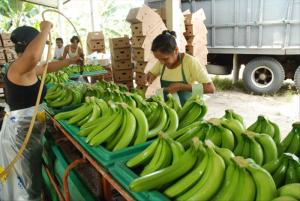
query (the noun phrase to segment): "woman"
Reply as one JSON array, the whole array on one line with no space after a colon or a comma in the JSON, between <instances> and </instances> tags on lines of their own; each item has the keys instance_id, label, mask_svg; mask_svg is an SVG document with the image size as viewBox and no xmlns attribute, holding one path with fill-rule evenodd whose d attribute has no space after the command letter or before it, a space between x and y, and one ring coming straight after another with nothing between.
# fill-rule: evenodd
<instances>
[{"instance_id":1,"label":"woman","mask_svg":"<svg viewBox=\"0 0 300 201\"><path fill-rule=\"evenodd\" d=\"M176 41L176 35L174 31L164 31L154 39L151 49L155 57L159 60L147 75L147 79L150 84L160 75L161 88L164 88L164 93L165 99L168 92L172 94L177 92L182 106L186 101L192 94L192 89L195 82L199 83L203 88L203 93L213 93L215 89L214 85L206 72L205 67L200 65L196 58L192 56L185 53L179 53Z\"/></svg>"},{"instance_id":2,"label":"woman","mask_svg":"<svg viewBox=\"0 0 300 201\"><path fill-rule=\"evenodd\" d=\"M25 26L16 28L11 35L11 39L15 44L15 50L19 56L15 62L10 65L5 80L5 95L7 106L7 113L4 119L0 135L0 168L5 168L13 159L20 148L23 142L29 127L38 93L40 82L36 76L43 74L44 66L37 66L41 58L48 34L52 26L50 22L44 21L40 23L40 32L31 27ZM41 187L42 153L43 149L41 141L45 128L45 116L40 107L40 111L37 117L30 140L23 154L5 180L6 181L0 182L0 201L23 200L41 200ZM49 63L48 68L48 72L56 71L65 66L79 62L79 57ZM44 86L41 101L42 102L46 93L46 89Z\"/></svg>"},{"instance_id":3,"label":"woman","mask_svg":"<svg viewBox=\"0 0 300 201\"><path fill-rule=\"evenodd\" d=\"M67 58L68 55L68 58L71 58L82 55L83 53L82 49L78 46L79 42L79 38L77 36L73 36L70 41L72 43L69 45L65 46L63 55L63 59Z\"/></svg>"}]
</instances>

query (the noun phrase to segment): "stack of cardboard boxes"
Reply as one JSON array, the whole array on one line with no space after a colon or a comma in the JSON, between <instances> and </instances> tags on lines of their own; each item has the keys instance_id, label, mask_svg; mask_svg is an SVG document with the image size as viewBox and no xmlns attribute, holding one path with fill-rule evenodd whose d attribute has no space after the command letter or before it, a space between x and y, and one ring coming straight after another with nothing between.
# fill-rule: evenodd
<instances>
[{"instance_id":1,"label":"stack of cardboard boxes","mask_svg":"<svg viewBox=\"0 0 300 201\"><path fill-rule=\"evenodd\" d=\"M14 48L14 44L10 39L10 33L2 33L0 36L0 65L2 65L6 63L9 63L14 61L16 57L15 49Z\"/></svg>"},{"instance_id":2,"label":"stack of cardboard boxes","mask_svg":"<svg viewBox=\"0 0 300 201\"><path fill-rule=\"evenodd\" d=\"M155 90L160 87L159 82L155 82L150 86L148 86L146 76L150 69L154 66L157 61L154 56L151 49L152 42L156 36L160 34L167 29L163 21L159 15L154 11L150 8L145 5L138 8L131 9L126 19L131 24L132 36L131 45L132 43L132 59L134 63L135 79L136 84L138 89L146 90L148 87L148 90Z\"/></svg>"},{"instance_id":3,"label":"stack of cardboard boxes","mask_svg":"<svg viewBox=\"0 0 300 201\"><path fill-rule=\"evenodd\" d=\"M207 44L207 30L204 21L206 18L203 9L200 9L194 13L189 13L191 12L187 11L184 13L185 19L185 25L186 29L185 36L187 41L186 52L196 57L203 66L207 64L207 57L208 51L206 46Z\"/></svg>"},{"instance_id":4,"label":"stack of cardboard boxes","mask_svg":"<svg viewBox=\"0 0 300 201\"><path fill-rule=\"evenodd\" d=\"M93 52L105 52L105 45L103 32L89 32L87 36L87 50L89 54Z\"/></svg>"},{"instance_id":5,"label":"stack of cardboard boxes","mask_svg":"<svg viewBox=\"0 0 300 201\"><path fill-rule=\"evenodd\" d=\"M114 82L125 85L129 88L127 89L132 89L133 87L133 69L131 63L131 51L129 39L126 35L125 37L117 38L111 38L109 41L110 48L112 60L112 66Z\"/></svg>"}]
</instances>

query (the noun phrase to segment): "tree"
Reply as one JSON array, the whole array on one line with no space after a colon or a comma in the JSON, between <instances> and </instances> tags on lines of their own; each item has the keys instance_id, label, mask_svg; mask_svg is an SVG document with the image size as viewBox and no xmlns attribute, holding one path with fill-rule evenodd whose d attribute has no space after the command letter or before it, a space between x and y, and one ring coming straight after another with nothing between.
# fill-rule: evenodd
<instances>
[{"instance_id":1,"label":"tree","mask_svg":"<svg viewBox=\"0 0 300 201\"><path fill-rule=\"evenodd\" d=\"M0 28L4 30L5 31L10 31L15 28L22 25L28 25L36 27L38 26L38 17L39 11L36 5L29 3L23 2L19 0L0 0L2 1L0 5Z\"/></svg>"}]
</instances>

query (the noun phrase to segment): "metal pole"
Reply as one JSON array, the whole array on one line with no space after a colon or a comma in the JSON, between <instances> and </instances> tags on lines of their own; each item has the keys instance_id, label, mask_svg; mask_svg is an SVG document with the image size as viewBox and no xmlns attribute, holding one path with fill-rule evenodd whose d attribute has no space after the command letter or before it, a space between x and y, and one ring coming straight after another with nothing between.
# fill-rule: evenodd
<instances>
[{"instance_id":1,"label":"metal pole","mask_svg":"<svg viewBox=\"0 0 300 201\"><path fill-rule=\"evenodd\" d=\"M94 18L93 4L93 0L90 0L90 11L91 23L92 31L93 33L95 29Z\"/></svg>"}]
</instances>

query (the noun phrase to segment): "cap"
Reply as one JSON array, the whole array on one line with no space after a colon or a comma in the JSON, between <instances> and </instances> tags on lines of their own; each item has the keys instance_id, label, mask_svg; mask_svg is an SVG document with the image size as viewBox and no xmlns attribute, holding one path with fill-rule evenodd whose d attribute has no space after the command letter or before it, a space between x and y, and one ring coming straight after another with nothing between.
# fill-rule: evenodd
<instances>
[{"instance_id":1,"label":"cap","mask_svg":"<svg viewBox=\"0 0 300 201\"><path fill-rule=\"evenodd\" d=\"M17 45L21 45L26 47L38 34L39 32L38 30L32 27L28 26L22 26L17 28L12 32L11 37L11 41Z\"/></svg>"}]
</instances>

